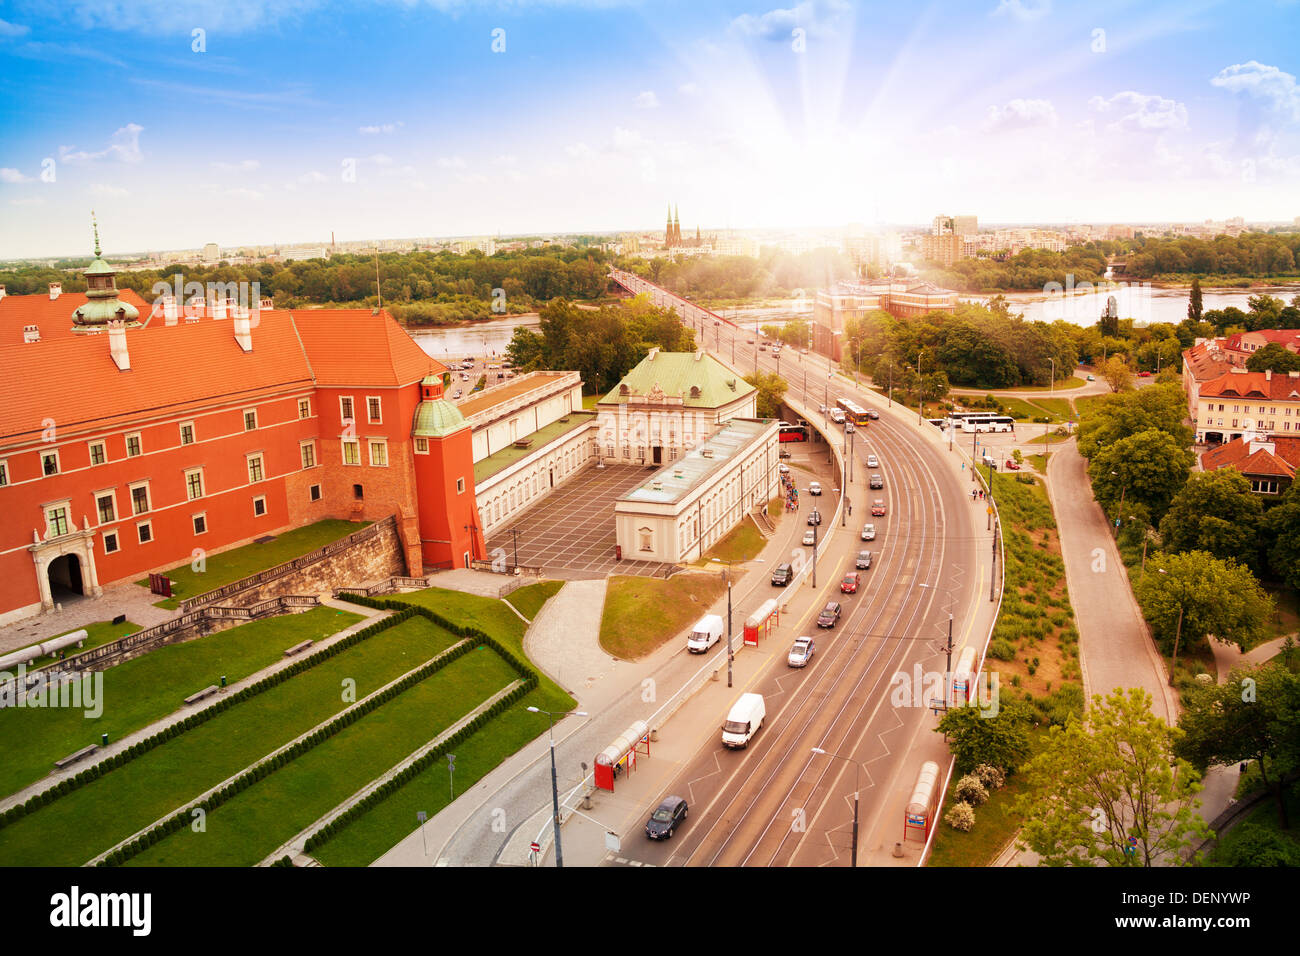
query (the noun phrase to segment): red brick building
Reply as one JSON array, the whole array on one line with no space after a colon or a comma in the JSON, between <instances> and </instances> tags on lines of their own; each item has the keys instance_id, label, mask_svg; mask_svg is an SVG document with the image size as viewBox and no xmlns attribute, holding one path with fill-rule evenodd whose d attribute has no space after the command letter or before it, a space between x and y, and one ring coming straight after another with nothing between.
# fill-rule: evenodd
<instances>
[{"instance_id":1,"label":"red brick building","mask_svg":"<svg viewBox=\"0 0 1300 956\"><path fill-rule=\"evenodd\" d=\"M387 312L366 310L253 311L225 303L210 303L201 316L178 316L176 308L153 310L133 293L116 291L113 269L97 255L84 294L0 297L0 496L0 624L50 608L66 592L97 595L105 584L143 575L325 518L373 520L396 514L410 574L435 566L460 566L483 553L474 496L471 430L457 410L442 398L444 368L420 349Z\"/></svg>"}]
</instances>

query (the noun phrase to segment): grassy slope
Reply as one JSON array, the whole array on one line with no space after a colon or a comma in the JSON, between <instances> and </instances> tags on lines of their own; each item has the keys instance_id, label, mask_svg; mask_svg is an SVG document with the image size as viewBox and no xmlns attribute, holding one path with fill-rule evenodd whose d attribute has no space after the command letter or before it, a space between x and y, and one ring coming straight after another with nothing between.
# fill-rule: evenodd
<instances>
[{"instance_id":1,"label":"grassy slope","mask_svg":"<svg viewBox=\"0 0 1300 956\"><path fill-rule=\"evenodd\" d=\"M564 585L564 581L545 581L519 588L508 596L506 600L522 614L531 621L536 617L548 599L559 591Z\"/></svg>"},{"instance_id":2,"label":"grassy slope","mask_svg":"<svg viewBox=\"0 0 1300 956\"><path fill-rule=\"evenodd\" d=\"M179 599L187 599L301 556L361 529L365 524L336 519L327 519L304 527L291 530L264 544L250 544L218 554L207 556L204 570L196 573L188 563L165 572L173 581L173 598L159 602L159 607L176 608ZM147 588L148 578L136 583Z\"/></svg>"},{"instance_id":3,"label":"grassy slope","mask_svg":"<svg viewBox=\"0 0 1300 956\"><path fill-rule=\"evenodd\" d=\"M281 659L284 649L305 640L318 640L360 621L362 616L324 606L296 615L253 622L187 642L162 647L104 671L104 713L96 719L87 718L83 709L0 709L0 740L8 741L0 767L0 791L7 795L37 780L52 769L52 762L92 743L99 744L101 733L107 733L111 743L183 707L182 697L218 682L223 674L233 683Z\"/></svg>"},{"instance_id":4,"label":"grassy slope","mask_svg":"<svg viewBox=\"0 0 1300 956\"><path fill-rule=\"evenodd\" d=\"M601 627L600 644L608 653L623 659L637 659L654 650L698 619L726 589L721 575L683 573L667 581L642 577L615 576L609 580Z\"/></svg>"},{"instance_id":5,"label":"grassy slope","mask_svg":"<svg viewBox=\"0 0 1300 956\"><path fill-rule=\"evenodd\" d=\"M346 709L353 702L342 700L344 681L354 680L357 701L427 660L455 642L453 635L417 617L380 632L355 646L222 713L98 779L0 830L0 865L80 865L326 719Z\"/></svg>"},{"instance_id":6,"label":"grassy slope","mask_svg":"<svg viewBox=\"0 0 1300 956\"><path fill-rule=\"evenodd\" d=\"M132 865L161 866L252 866L371 781L378 777L516 679L516 672L494 651L484 648L471 651L244 791L208 815L205 832L182 829L133 859Z\"/></svg>"}]
</instances>

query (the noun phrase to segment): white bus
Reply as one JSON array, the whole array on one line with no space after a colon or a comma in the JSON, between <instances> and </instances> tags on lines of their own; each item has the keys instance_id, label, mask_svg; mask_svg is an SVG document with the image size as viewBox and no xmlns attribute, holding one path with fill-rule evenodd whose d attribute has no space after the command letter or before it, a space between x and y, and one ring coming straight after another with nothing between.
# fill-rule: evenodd
<instances>
[{"instance_id":1,"label":"white bus","mask_svg":"<svg viewBox=\"0 0 1300 956\"><path fill-rule=\"evenodd\" d=\"M966 433L1005 432L1014 432L1015 418L1008 416L991 415L973 415L963 418L960 422L961 430Z\"/></svg>"}]
</instances>

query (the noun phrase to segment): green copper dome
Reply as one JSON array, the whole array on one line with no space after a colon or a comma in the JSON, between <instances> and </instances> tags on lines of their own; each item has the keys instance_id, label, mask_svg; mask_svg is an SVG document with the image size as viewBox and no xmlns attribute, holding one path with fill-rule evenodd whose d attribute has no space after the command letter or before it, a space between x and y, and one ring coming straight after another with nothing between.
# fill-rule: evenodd
<instances>
[{"instance_id":1,"label":"green copper dome","mask_svg":"<svg viewBox=\"0 0 1300 956\"><path fill-rule=\"evenodd\" d=\"M83 274L87 276L110 275L116 275L115 270L110 267L102 258L97 256Z\"/></svg>"},{"instance_id":2,"label":"green copper dome","mask_svg":"<svg viewBox=\"0 0 1300 956\"><path fill-rule=\"evenodd\" d=\"M84 273L87 281L87 302L74 311L72 317L74 332L94 333L103 331L109 321L123 321L130 327L139 327L139 313L136 307L119 299L114 279L117 271L102 258L96 222L94 226L95 242L95 258Z\"/></svg>"},{"instance_id":3,"label":"green copper dome","mask_svg":"<svg viewBox=\"0 0 1300 956\"><path fill-rule=\"evenodd\" d=\"M467 421L454 404L444 399L423 400L416 408L412 437L429 437L440 438L467 427Z\"/></svg>"}]
</instances>

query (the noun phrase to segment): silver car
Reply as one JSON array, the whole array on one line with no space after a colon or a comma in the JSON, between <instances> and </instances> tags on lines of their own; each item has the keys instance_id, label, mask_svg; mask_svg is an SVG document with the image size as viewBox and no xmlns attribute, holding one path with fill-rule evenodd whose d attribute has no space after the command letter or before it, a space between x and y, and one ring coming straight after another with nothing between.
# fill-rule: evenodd
<instances>
[{"instance_id":1,"label":"silver car","mask_svg":"<svg viewBox=\"0 0 1300 956\"><path fill-rule=\"evenodd\" d=\"M865 524L862 530L861 540L867 541L874 540L876 536L876 532L873 524Z\"/></svg>"}]
</instances>

